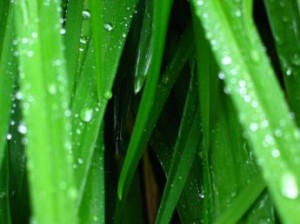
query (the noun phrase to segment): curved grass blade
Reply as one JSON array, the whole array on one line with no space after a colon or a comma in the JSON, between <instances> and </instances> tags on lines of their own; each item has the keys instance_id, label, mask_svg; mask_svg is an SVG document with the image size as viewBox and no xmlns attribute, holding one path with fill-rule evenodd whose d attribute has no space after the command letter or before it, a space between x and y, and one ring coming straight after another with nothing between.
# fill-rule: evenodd
<instances>
[{"instance_id":1,"label":"curved grass blade","mask_svg":"<svg viewBox=\"0 0 300 224\"><path fill-rule=\"evenodd\" d=\"M65 116L65 112L68 108L67 80L64 63L63 50L60 22L60 1L49 1L45 2L26 0L16 0L14 6L20 65L20 74L21 92L23 96L22 105L25 122L19 126L19 131L26 135L27 141L27 167L29 172L30 186L34 216L34 220L38 223L77 223L77 219L75 213L75 204L77 197L77 191L73 182L72 158L69 135L70 127L69 119Z\"/></svg>"},{"instance_id":2,"label":"curved grass blade","mask_svg":"<svg viewBox=\"0 0 300 224\"><path fill-rule=\"evenodd\" d=\"M153 100L154 100L158 81L160 72L161 63L163 52L163 48L165 40L166 30L167 32L168 19L171 8L172 2L171 0L167 0L163 2L154 1L153 6L154 13L153 18L153 22L154 24L152 33L153 35L152 43L155 47L153 50L153 62L150 66L149 71L149 76L147 80L145 88L134 128L122 169L121 172L118 185L118 195L119 199L126 195L130 183L133 175L137 166L140 157L141 157L143 149L141 145L140 136L145 131L144 128L146 123L149 118Z\"/></svg>"},{"instance_id":3,"label":"curved grass blade","mask_svg":"<svg viewBox=\"0 0 300 224\"><path fill-rule=\"evenodd\" d=\"M192 167L193 161L198 150L201 139L199 136L201 132L201 126L199 117L198 102L198 87L196 83L196 80L192 78L185 106L184 113L182 117L181 124L178 135L178 137L174 151L172 162L170 170L168 174L167 181L165 188L156 220L156 223L168 223L171 218L181 194L189 175L190 170Z\"/></svg>"},{"instance_id":4,"label":"curved grass blade","mask_svg":"<svg viewBox=\"0 0 300 224\"><path fill-rule=\"evenodd\" d=\"M300 82L300 24L300 20L299 7L296 5L299 5L299 1L275 1L265 0L264 3L266 7L269 20L275 41L276 47L279 57L284 80L287 91L288 96L290 105L292 110L295 114L298 125L300 124L300 88L299 90ZM280 12L281 16L278 16L278 12Z\"/></svg>"},{"instance_id":5,"label":"curved grass blade","mask_svg":"<svg viewBox=\"0 0 300 224\"><path fill-rule=\"evenodd\" d=\"M136 61L135 75L134 92L137 93L141 90L144 84L146 78L149 71L149 67L152 62L153 52L153 46L151 43L152 33L152 25L153 1L151 0L146 0L145 3L145 9L143 22L142 27L140 40L139 42L138 53Z\"/></svg>"},{"instance_id":6,"label":"curved grass blade","mask_svg":"<svg viewBox=\"0 0 300 224\"><path fill-rule=\"evenodd\" d=\"M263 174L281 217L286 222L300 222L299 217L297 214L300 208L298 184L300 180L300 176L296 169L299 165L299 154L297 148L300 143L300 135L293 120L290 115L281 90L280 89L256 31L251 21L243 21L239 15L244 13L241 8L232 6L229 2L194 0L195 13L202 22L206 31L208 39L219 64L226 75L225 80L227 89L239 111L240 121L244 128L252 144L259 164L262 169ZM240 14L233 14L229 12L240 11Z\"/></svg>"},{"instance_id":7,"label":"curved grass blade","mask_svg":"<svg viewBox=\"0 0 300 224\"><path fill-rule=\"evenodd\" d=\"M15 48L12 43L13 39L14 28L14 24L11 6L10 6L6 8L7 10L6 19L4 14L1 19L1 23L2 27L0 29L0 34L4 34L0 36L0 98L0 104L1 102L0 111L0 115L1 113L0 120L0 167L1 167L7 135L8 128L12 101L13 95L13 82L16 71L16 63L15 59L13 55Z\"/></svg>"}]
</instances>

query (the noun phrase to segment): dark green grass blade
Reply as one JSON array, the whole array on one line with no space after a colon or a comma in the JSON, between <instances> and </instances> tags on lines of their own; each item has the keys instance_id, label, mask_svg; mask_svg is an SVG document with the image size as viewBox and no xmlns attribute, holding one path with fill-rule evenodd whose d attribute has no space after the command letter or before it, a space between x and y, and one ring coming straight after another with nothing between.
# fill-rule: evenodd
<instances>
[{"instance_id":1,"label":"dark green grass blade","mask_svg":"<svg viewBox=\"0 0 300 224\"><path fill-rule=\"evenodd\" d=\"M90 2L91 18L91 32L94 50L95 70L96 79L97 87L97 91L99 100L103 99L104 89L104 84L105 84L104 80L105 74L103 71L103 65L104 67L103 60L104 53L103 49L101 45L103 40L103 34L106 27L107 29L107 23L104 27L103 20L103 1L95 0L91 0ZM106 29L106 31L111 31Z\"/></svg>"},{"instance_id":2,"label":"dark green grass blade","mask_svg":"<svg viewBox=\"0 0 300 224\"><path fill-rule=\"evenodd\" d=\"M105 223L105 200L104 177L104 145L103 132L100 132L99 137L97 142L90 169L88 176L87 183L82 201L80 205L79 212L79 223Z\"/></svg>"},{"instance_id":3,"label":"dark green grass blade","mask_svg":"<svg viewBox=\"0 0 300 224\"><path fill-rule=\"evenodd\" d=\"M149 66L152 62L153 56L153 45L151 44L152 30L152 23L153 5L153 1L149 0L145 0L145 9L142 27L141 33L138 50L138 54L136 60L135 79L134 88L134 92L137 93L141 90L144 84L146 78L149 71Z\"/></svg>"},{"instance_id":4,"label":"dark green grass blade","mask_svg":"<svg viewBox=\"0 0 300 224\"><path fill-rule=\"evenodd\" d=\"M16 70L16 61L14 55L13 57L13 52L15 49L12 44L14 29L13 30L14 24L13 17L11 7L9 7L7 12L7 16L2 15L1 24L4 26L0 28L0 34L4 34L0 38L0 97L0 131L0 168L1 166L4 152L4 148L6 140L8 128L11 107L13 95L12 96L13 86L13 82Z\"/></svg>"},{"instance_id":5,"label":"dark green grass blade","mask_svg":"<svg viewBox=\"0 0 300 224\"><path fill-rule=\"evenodd\" d=\"M65 116L65 112L68 108L67 79L64 64L63 49L60 22L60 5L59 1L52 1L45 4L38 1L15 1L15 5L16 30L17 34L20 65L20 76L21 90L23 97L22 105L25 123L20 125L19 129L24 135L26 132L27 144L27 153L28 161L27 165L29 172L30 186L34 218L39 223L76 223L77 219L75 215L75 203L77 196L77 191L73 182L72 155L70 152L70 140L68 134L70 130L70 124L69 119Z\"/></svg>"},{"instance_id":6,"label":"dark green grass blade","mask_svg":"<svg viewBox=\"0 0 300 224\"><path fill-rule=\"evenodd\" d=\"M186 182L196 154L199 148L199 144L201 140L201 126L199 117L198 102L198 86L196 83L196 79L192 77L189 89L185 106L184 112L182 116L181 124L178 135L173 155L172 163L168 174L167 181L156 220L156 223L168 223L171 218Z\"/></svg>"},{"instance_id":7,"label":"dark green grass blade","mask_svg":"<svg viewBox=\"0 0 300 224\"><path fill-rule=\"evenodd\" d=\"M65 51L66 63L69 84L70 94L74 93L73 92L76 79L78 60L79 54L80 40L81 36L82 22L83 18L89 19L90 15L89 11L84 11L84 0L79 1L68 1L68 4L66 18L66 32L64 40L65 46Z\"/></svg>"},{"instance_id":8,"label":"dark green grass blade","mask_svg":"<svg viewBox=\"0 0 300 224\"><path fill-rule=\"evenodd\" d=\"M194 159L192 170L190 172L188 179L177 204L177 210L181 219L182 223L198 223L201 219L201 203L203 198L203 194L201 185L201 174L199 164L201 167L201 161L197 155ZM165 122L159 122L152 135L150 139L150 144L157 157L166 176L167 177L171 166L173 154L175 139L177 135L173 120L171 119L170 113L164 112L162 115L160 120Z\"/></svg>"},{"instance_id":9,"label":"dark green grass blade","mask_svg":"<svg viewBox=\"0 0 300 224\"><path fill-rule=\"evenodd\" d=\"M139 159L142 155L143 147L141 144L140 137L144 131L146 123L150 116L150 112L152 107L152 102L155 97L155 93L160 73L161 62L163 53L163 49L170 10L172 5L172 1L168 0L162 3L154 0L153 7L154 12L153 19L153 23L154 23L152 35L153 34L152 44L156 47L153 50L153 62L150 66L149 71L149 76L145 88L141 102L135 125L133 130L132 137L130 141L128 149L121 172L119 181L118 186L118 197L122 200L122 196L126 194L133 175L138 163Z\"/></svg>"},{"instance_id":10,"label":"dark green grass blade","mask_svg":"<svg viewBox=\"0 0 300 224\"><path fill-rule=\"evenodd\" d=\"M111 96L111 90L116 73L119 60L125 43L126 37L130 27L131 18L133 17L136 1L137 0L130 0L132 1L123 2L120 6L118 1L104 1L104 21L112 25L112 30L109 31L101 27L104 42L102 46L102 50L105 56L105 66L103 67L105 76L105 94L105 99L102 98L99 102L97 95L96 76L94 67L95 65L93 49L93 44L91 41L88 45L86 55L82 64L81 74L79 78L75 95L72 104L72 126L74 157L74 168L76 171L76 184L79 189L78 206L80 205L86 184L94 149L95 143L101 126L108 101ZM118 42L118 46L113 45Z\"/></svg>"},{"instance_id":11,"label":"dark green grass blade","mask_svg":"<svg viewBox=\"0 0 300 224\"><path fill-rule=\"evenodd\" d=\"M1 164L0 171L0 221L1 223L10 224L11 222L10 214L9 197L8 178L8 158L7 153L8 155L7 151L4 156L3 161Z\"/></svg>"},{"instance_id":12,"label":"dark green grass blade","mask_svg":"<svg viewBox=\"0 0 300 224\"><path fill-rule=\"evenodd\" d=\"M299 195L298 185L299 181L299 173L296 168L299 167L299 159L298 146L300 142L299 132L296 128L294 120L290 116L288 109L283 96L271 67L263 49L261 42L251 21L241 19L245 12L239 7L233 6L230 2L210 1L193 1L196 8L195 13L202 22L205 28L209 40L218 62L226 76L225 80L228 91L239 111L240 120L253 146L255 154L258 159L258 163L262 169L264 177L275 202L278 210L282 218L285 222L299 222ZM230 14L238 10L240 14Z\"/></svg>"},{"instance_id":13,"label":"dark green grass blade","mask_svg":"<svg viewBox=\"0 0 300 224\"><path fill-rule=\"evenodd\" d=\"M275 41L276 47L280 61L281 67L286 88L291 108L295 114L298 125L300 124L300 56L300 19L299 8L298 6L299 2L295 1L274 1L266 0L264 1ZM280 16L278 16L278 12L280 12Z\"/></svg>"}]
</instances>

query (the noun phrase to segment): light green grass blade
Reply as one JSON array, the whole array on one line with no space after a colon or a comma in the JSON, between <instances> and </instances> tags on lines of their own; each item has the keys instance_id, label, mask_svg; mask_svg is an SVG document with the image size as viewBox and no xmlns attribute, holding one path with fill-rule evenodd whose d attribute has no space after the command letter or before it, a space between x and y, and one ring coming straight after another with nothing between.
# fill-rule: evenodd
<instances>
[{"instance_id":1,"label":"light green grass blade","mask_svg":"<svg viewBox=\"0 0 300 224\"><path fill-rule=\"evenodd\" d=\"M149 71L149 67L152 62L153 50L153 45L151 44L152 30L152 23L153 5L153 1L151 0L146 0L145 3L145 9L141 33L138 50L136 61L135 76L134 90L136 94L137 93L140 92L144 84L146 78Z\"/></svg>"},{"instance_id":2,"label":"light green grass blade","mask_svg":"<svg viewBox=\"0 0 300 224\"><path fill-rule=\"evenodd\" d=\"M20 74L21 92L23 96L22 106L25 122L19 126L19 131L27 136L27 165L29 172L30 188L33 210L33 220L39 223L47 224L48 223L77 223L77 219L75 213L75 204L77 197L77 191L73 182L72 158L70 140L69 136L70 126L69 118L64 114L68 109L68 95L67 76L65 71L61 31L60 16L61 10L59 1L49 1L45 2L35 1L25 1L17 0L14 5L20 65Z\"/></svg>"},{"instance_id":3,"label":"light green grass blade","mask_svg":"<svg viewBox=\"0 0 300 224\"><path fill-rule=\"evenodd\" d=\"M201 126L199 117L198 102L198 86L195 79L192 78L189 89L179 131L173 155L172 163L168 175L167 180L156 220L156 223L168 223L171 218L181 194L189 175L190 170L192 167L195 156L199 148L199 144L201 140Z\"/></svg>"},{"instance_id":4,"label":"light green grass blade","mask_svg":"<svg viewBox=\"0 0 300 224\"><path fill-rule=\"evenodd\" d=\"M290 115L282 93L276 80L272 69L266 56L259 38L253 24L248 21L245 24L241 17L243 14L240 7L235 7L228 2L195 0L193 3L195 7L195 13L202 22L205 28L207 36L217 60L222 69L226 75L225 80L227 89L239 111L239 118L253 146L255 154L258 159L258 163L262 169L263 174L281 217L287 223L299 222L298 210L300 209L298 184L300 180L299 173L296 168L299 167L299 159L298 146L300 143L300 136L294 121ZM240 12L235 15L229 12Z\"/></svg>"},{"instance_id":5,"label":"light green grass blade","mask_svg":"<svg viewBox=\"0 0 300 224\"><path fill-rule=\"evenodd\" d=\"M275 1L265 0L264 3L266 7L269 20L272 30L278 54L280 60L281 68L291 108L295 114L298 125L300 124L300 56L300 10L298 6L297 1ZM277 16L279 11L281 16Z\"/></svg>"},{"instance_id":6,"label":"light green grass blade","mask_svg":"<svg viewBox=\"0 0 300 224\"><path fill-rule=\"evenodd\" d=\"M155 93L160 73L161 62L164 48L165 38L168 23L168 19L172 4L172 0L167 0L163 2L157 1L153 1L153 11L154 9L153 22L154 24L152 33L153 35L152 43L155 47L153 50L153 62L150 66L149 70L149 74L144 91L136 121L128 149L121 172L118 185L118 195L119 199L126 195L130 183L133 175L135 171L143 151L143 147L140 143L140 137L144 131L145 124L149 118L151 113L152 103L155 97Z\"/></svg>"},{"instance_id":7,"label":"light green grass blade","mask_svg":"<svg viewBox=\"0 0 300 224\"><path fill-rule=\"evenodd\" d=\"M0 39L0 106L0 168L1 166L4 152L4 148L6 141L7 134L11 107L13 95L12 96L13 86L13 82L16 71L16 64L15 59L13 55L14 48L12 43L13 39L14 28L14 24L12 12L10 5L7 9L7 14L5 18L4 13L1 18Z\"/></svg>"}]
</instances>

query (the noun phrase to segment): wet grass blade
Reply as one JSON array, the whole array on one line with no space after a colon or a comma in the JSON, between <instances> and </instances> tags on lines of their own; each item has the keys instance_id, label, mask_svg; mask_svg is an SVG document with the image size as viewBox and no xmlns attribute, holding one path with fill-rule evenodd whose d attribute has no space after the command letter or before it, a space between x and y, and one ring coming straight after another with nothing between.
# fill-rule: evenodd
<instances>
[{"instance_id":1,"label":"wet grass blade","mask_svg":"<svg viewBox=\"0 0 300 224\"><path fill-rule=\"evenodd\" d=\"M276 46L279 58L285 84L291 108L295 114L298 125L300 124L300 88L299 90L300 82L300 40L299 42L300 34L300 25L299 2L295 1L278 1L274 2L269 0L265 0L264 3L266 7ZM281 16L278 16L277 12L280 12Z\"/></svg>"},{"instance_id":2,"label":"wet grass blade","mask_svg":"<svg viewBox=\"0 0 300 224\"><path fill-rule=\"evenodd\" d=\"M297 214L299 209L299 192L298 185L300 178L297 168L299 165L299 156L297 148L300 143L300 135L295 125L294 121L291 117L282 92L275 77L274 73L265 54L262 44L254 27L251 20L243 20L244 13L243 8L235 6L229 2L224 3L219 1L200 1L193 1L195 9L195 13L204 26L207 36L217 60L225 75L225 81L228 93L232 98L235 105L239 112L239 119L253 147L259 165L262 169L264 177L280 215L283 221L292 223L300 221ZM239 11L239 13L230 13ZM276 110L273 109L276 104Z\"/></svg>"},{"instance_id":3,"label":"wet grass blade","mask_svg":"<svg viewBox=\"0 0 300 224\"><path fill-rule=\"evenodd\" d=\"M84 0L80 1L68 1L67 13L66 18L66 32L64 40L65 46L65 51L66 63L70 93L72 95L75 85L78 62L80 42L81 35L82 23L83 18L89 18L91 14L87 11L84 11Z\"/></svg>"},{"instance_id":4,"label":"wet grass blade","mask_svg":"<svg viewBox=\"0 0 300 224\"><path fill-rule=\"evenodd\" d=\"M10 224L11 222L10 212L9 199L8 174L8 158L7 153L8 155L7 151L4 156L3 162L1 163L0 172L0 216L0 222L3 223Z\"/></svg>"},{"instance_id":5,"label":"wet grass blade","mask_svg":"<svg viewBox=\"0 0 300 224\"><path fill-rule=\"evenodd\" d=\"M12 103L13 95L13 84L14 78L16 71L16 61L13 55L13 52L15 49L12 44L14 31L13 21L13 17L11 7L8 7L6 18L3 13L1 20L1 24L2 26L0 30L0 34L4 34L0 38L0 83L0 104L1 102L0 111L0 115L1 113L0 120L0 168L1 166L4 153L4 146L5 146L8 129L10 116L10 112Z\"/></svg>"},{"instance_id":6,"label":"wet grass blade","mask_svg":"<svg viewBox=\"0 0 300 224\"><path fill-rule=\"evenodd\" d=\"M153 50L153 45L151 44L152 30L152 23L153 5L153 1L149 0L145 0L145 9L142 27L141 33L138 50L138 54L136 60L135 77L134 92L137 93L141 90L144 84L146 78L149 71L149 67L152 62Z\"/></svg>"},{"instance_id":7,"label":"wet grass blade","mask_svg":"<svg viewBox=\"0 0 300 224\"><path fill-rule=\"evenodd\" d=\"M44 2L34 1L21 1L17 0L14 5L16 30L18 43L20 66L20 76L21 92L23 96L22 105L24 119L24 123L20 124L19 129L21 133L26 134L27 144L27 167L29 171L30 187L34 217L32 218L38 223L77 223L77 219L75 213L75 204L77 196L77 191L73 182L72 158L70 140L68 134L70 130L70 122L64 111L68 110L68 94L67 77L65 69L61 31L60 5L59 1Z\"/></svg>"},{"instance_id":8,"label":"wet grass blade","mask_svg":"<svg viewBox=\"0 0 300 224\"><path fill-rule=\"evenodd\" d=\"M201 127L199 116L198 103L198 88L197 83L195 79L191 79L191 81L188 93L184 111L179 132L173 155L172 163L168 175L167 180L156 220L156 223L168 223L170 220L176 207L182 191L188 178L191 169L193 164L193 161L199 148L199 144L201 140L200 133Z\"/></svg>"},{"instance_id":9,"label":"wet grass blade","mask_svg":"<svg viewBox=\"0 0 300 224\"><path fill-rule=\"evenodd\" d=\"M153 35L152 43L155 47L153 50L153 62L150 66L149 70L149 74L143 94L136 121L131 138L128 149L121 172L118 185L118 195L119 199L126 200L122 197L125 196L128 190L129 185L143 151L143 147L140 143L141 138L140 137L145 130L145 125L150 116L150 112L152 107L152 103L154 99L158 81L160 73L161 62L163 55L164 45L168 22L169 15L171 8L172 4L172 0L167 0L162 3L154 0L153 7L154 12L153 19L154 24L152 33Z\"/></svg>"}]
</instances>

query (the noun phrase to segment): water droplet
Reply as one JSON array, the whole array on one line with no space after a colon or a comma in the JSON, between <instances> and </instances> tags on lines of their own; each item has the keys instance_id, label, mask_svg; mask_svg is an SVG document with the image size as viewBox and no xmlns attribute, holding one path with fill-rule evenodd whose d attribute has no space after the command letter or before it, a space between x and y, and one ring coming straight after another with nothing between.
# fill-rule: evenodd
<instances>
[{"instance_id":1,"label":"water droplet","mask_svg":"<svg viewBox=\"0 0 300 224\"><path fill-rule=\"evenodd\" d=\"M279 150L275 148L276 149L273 149L271 153L272 155L272 157L277 158L280 156L280 151Z\"/></svg>"},{"instance_id":2,"label":"water droplet","mask_svg":"<svg viewBox=\"0 0 300 224\"><path fill-rule=\"evenodd\" d=\"M77 161L79 164L83 164L83 159L82 158L78 158Z\"/></svg>"},{"instance_id":3,"label":"water droplet","mask_svg":"<svg viewBox=\"0 0 300 224\"><path fill-rule=\"evenodd\" d=\"M292 74L292 71L289 67L286 71L286 75L289 76Z\"/></svg>"},{"instance_id":4,"label":"water droplet","mask_svg":"<svg viewBox=\"0 0 300 224\"><path fill-rule=\"evenodd\" d=\"M300 56L298 54L294 54L291 59L291 61L294 65L299 66L300 66Z\"/></svg>"},{"instance_id":5,"label":"water droplet","mask_svg":"<svg viewBox=\"0 0 300 224\"><path fill-rule=\"evenodd\" d=\"M112 92L110 91L106 91L104 94L104 99L108 100L112 98Z\"/></svg>"},{"instance_id":6,"label":"water droplet","mask_svg":"<svg viewBox=\"0 0 300 224\"><path fill-rule=\"evenodd\" d=\"M57 89L55 84L50 84L48 87L48 92L53 95L57 93Z\"/></svg>"},{"instance_id":7,"label":"water droplet","mask_svg":"<svg viewBox=\"0 0 300 224\"><path fill-rule=\"evenodd\" d=\"M12 134L8 133L6 137L7 140L11 140L12 138Z\"/></svg>"},{"instance_id":8,"label":"water droplet","mask_svg":"<svg viewBox=\"0 0 300 224\"><path fill-rule=\"evenodd\" d=\"M23 95L21 91L17 91L15 95L15 97L17 100L21 100L23 97Z\"/></svg>"},{"instance_id":9,"label":"water droplet","mask_svg":"<svg viewBox=\"0 0 300 224\"><path fill-rule=\"evenodd\" d=\"M218 78L222 80L224 80L226 76L225 73L221 72L218 73Z\"/></svg>"},{"instance_id":10,"label":"water droplet","mask_svg":"<svg viewBox=\"0 0 300 224\"><path fill-rule=\"evenodd\" d=\"M91 16L90 12L88 10L84 10L83 9L82 14L83 19L89 19Z\"/></svg>"},{"instance_id":11,"label":"water droplet","mask_svg":"<svg viewBox=\"0 0 300 224\"><path fill-rule=\"evenodd\" d=\"M197 0L197 4L198 6L202 6L204 4L204 0Z\"/></svg>"},{"instance_id":12,"label":"water droplet","mask_svg":"<svg viewBox=\"0 0 300 224\"><path fill-rule=\"evenodd\" d=\"M90 122L92 120L93 116L93 110L89 108L86 108L82 110L80 116L82 120L86 122Z\"/></svg>"},{"instance_id":13,"label":"water droplet","mask_svg":"<svg viewBox=\"0 0 300 224\"><path fill-rule=\"evenodd\" d=\"M224 56L221 61L222 64L225 65L230 65L232 62L232 58L229 56Z\"/></svg>"},{"instance_id":14,"label":"water droplet","mask_svg":"<svg viewBox=\"0 0 300 224\"><path fill-rule=\"evenodd\" d=\"M250 124L250 130L254 132L258 130L258 124L254 122Z\"/></svg>"},{"instance_id":15,"label":"water droplet","mask_svg":"<svg viewBox=\"0 0 300 224\"><path fill-rule=\"evenodd\" d=\"M298 197L299 193L296 177L291 173L290 172L285 172L281 178L281 193L287 198L291 199L295 199Z\"/></svg>"},{"instance_id":16,"label":"water droplet","mask_svg":"<svg viewBox=\"0 0 300 224\"><path fill-rule=\"evenodd\" d=\"M75 187L71 187L68 192L69 197L72 199L77 199L78 192L77 191Z\"/></svg>"},{"instance_id":17,"label":"water droplet","mask_svg":"<svg viewBox=\"0 0 300 224\"><path fill-rule=\"evenodd\" d=\"M113 27L111 23L105 23L104 25L104 29L109 32L111 32L113 29Z\"/></svg>"},{"instance_id":18,"label":"water droplet","mask_svg":"<svg viewBox=\"0 0 300 224\"><path fill-rule=\"evenodd\" d=\"M24 123L21 123L18 127L18 131L22 134L26 134L27 132L27 128Z\"/></svg>"}]
</instances>

